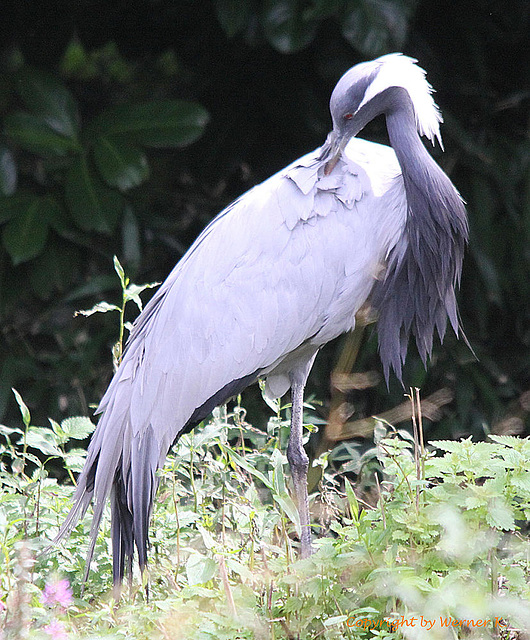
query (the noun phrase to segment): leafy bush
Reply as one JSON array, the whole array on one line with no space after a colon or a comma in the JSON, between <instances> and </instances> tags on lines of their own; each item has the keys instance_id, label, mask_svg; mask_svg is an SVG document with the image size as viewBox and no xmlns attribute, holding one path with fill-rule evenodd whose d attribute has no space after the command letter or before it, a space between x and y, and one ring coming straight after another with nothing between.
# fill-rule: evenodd
<instances>
[{"instance_id":1,"label":"leafy bush","mask_svg":"<svg viewBox=\"0 0 530 640\"><path fill-rule=\"evenodd\" d=\"M5 637L264 638L390 638L415 637L450 638L525 637L522 630L530 628L529 542L525 528L530 512L530 439L494 437L487 443L434 441L422 456L407 433L379 424L375 451L382 471L377 505L360 504L348 479L330 470L324 457L320 492L312 496L313 510L320 513L314 555L306 560L296 560L298 516L288 490L287 461L282 451L288 428L287 407L280 407L263 433L245 422L245 411L238 402L229 413L222 407L205 426L182 437L165 464L151 527L151 560L148 576L136 576L116 606L112 598L111 563L108 523L104 524L84 593L81 579L89 524L86 519L77 526L69 540L42 554L71 504L72 487L63 486L48 474L42 455L63 459L66 470L78 470L82 453L76 448L64 451L69 438L84 438L93 426L86 418L71 418L47 431L32 426L26 407L19 397L25 429L1 429L12 444L19 438L24 444L21 455L10 444L2 450L0 517L3 524L0 589Z\"/></svg>"}]
</instances>

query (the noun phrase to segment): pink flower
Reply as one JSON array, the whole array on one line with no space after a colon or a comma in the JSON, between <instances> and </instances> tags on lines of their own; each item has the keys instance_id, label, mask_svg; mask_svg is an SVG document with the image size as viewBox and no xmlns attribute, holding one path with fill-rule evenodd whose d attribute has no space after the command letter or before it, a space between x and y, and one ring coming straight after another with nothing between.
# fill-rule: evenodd
<instances>
[{"instance_id":1,"label":"pink flower","mask_svg":"<svg viewBox=\"0 0 530 640\"><path fill-rule=\"evenodd\" d=\"M44 627L43 630L54 640L68 640L68 635L64 626L62 622L54 619L51 623Z\"/></svg>"},{"instance_id":2,"label":"pink flower","mask_svg":"<svg viewBox=\"0 0 530 640\"><path fill-rule=\"evenodd\" d=\"M63 579L51 583L47 583L41 597L41 602L46 605L51 606L55 606L57 605L64 609L71 605L73 601L72 591L68 580Z\"/></svg>"}]
</instances>

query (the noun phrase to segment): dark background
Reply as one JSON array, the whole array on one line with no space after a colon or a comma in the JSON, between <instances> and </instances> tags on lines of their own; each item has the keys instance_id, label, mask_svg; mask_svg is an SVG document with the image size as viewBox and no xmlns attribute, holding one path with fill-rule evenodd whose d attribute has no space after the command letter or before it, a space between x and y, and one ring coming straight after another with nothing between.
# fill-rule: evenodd
<instances>
[{"instance_id":1,"label":"dark background","mask_svg":"<svg viewBox=\"0 0 530 640\"><path fill-rule=\"evenodd\" d=\"M88 308L98 301L120 302L119 284L112 267L112 255L117 254L135 283L162 280L206 223L232 199L323 141L330 126L327 100L341 73L357 62L397 50L417 58L434 87L445 121L442 130L446 152L432 151L468 203L471 233L459 299L463 324L478 359L450 334L436 350L427 373L412 351L405 370L406 383L420 386L425 397L444 388L451 398L428 427L428 437L484 436L490 432L523 434L530 424L530 254L529 25L530 3L525 1L295 0L201 2L177 0L37 2L3 3L0 42L1 187L0 214L2 241L0 249L0 421L13 426L21 421L10 387L16 387L31 409L34 425L87 412L99 400L112 374L110 349L117 336L117 314L74 317L74 310ZM203 106L210 118L197 140L140 145L150 173L125 187L107 186L109 225L96 228L77 223L68 183L72 163L85 156L95 185L103 185L94 165L92 121L111 106L163 100L184 99ZM57 141L38 143L18 123L19 114L32 109L19 87L27 68L54 93L57 81L69 91L78 117L81 151L57 151ZM346 394L356 418L378 414L403 402L403 389L393 380L388 391L381 377L374 336L368 329L353 372L371 374L369 388ZM311 378L310 392L324 404L317 411L325 418L332 400L329 375L341 353L352 347L342 338L321 354ZM252 391L244 399L255 422L263 421L268 411ZM387 139L383 121L377 121L361 135L383 142ZM45 239L39 234L43 215L47 216ZM28 201L43 205L29 216ZM26 233L13 239L13 227Z\"/></svg>"}]
</instances>

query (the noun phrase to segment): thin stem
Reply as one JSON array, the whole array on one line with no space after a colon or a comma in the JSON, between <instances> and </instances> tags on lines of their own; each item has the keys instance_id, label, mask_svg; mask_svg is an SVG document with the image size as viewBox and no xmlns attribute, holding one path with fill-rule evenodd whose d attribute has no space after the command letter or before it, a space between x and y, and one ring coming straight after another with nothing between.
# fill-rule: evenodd
<instances>
[{"instance_id":1,"label":"thin stem","mask_svg":"<svg viewBox=\"0 0 530 640\"><path fill-rule=\"evenodd\" d=\"M194 510L196 514L198 511L198 496L194 478L194 469L193 456L194 452L193 443L193 431L190 435L191 442L190 447L190 482L192 489L194 497Z\"/></svg>"},{"instance_id":2,"label":"thin stem","mask_svg":"<svg viewBox=\"0 0 530 640\"><path fill-rule=\"evenodd\" d=\"M414 447L414 457L416 472L416 477L419 483L421 479L420 454L420 443L418 429L416 400L412 388L410 388L410 395L408 396L411 402L412 423L413 427ZM419 514L419 484L417 484L415 488L415 493L416 513Z\"/></svg>"},{"instance_id":3,"label":"thin stem","mask_svg":"<svg viewBox=\"0 0 530 640\"><path fill-rule=\"evenodd\" d=\"M175 513L176 523L177 549L177 564L175 572L175 581L178 588L178 577L180 566L180 526L178 510L178 502L176 496L176 479L174 475L172 486L172 495ZM174 468L173 470L173 476L174 474Z\"/></svg>"}]
</instances>

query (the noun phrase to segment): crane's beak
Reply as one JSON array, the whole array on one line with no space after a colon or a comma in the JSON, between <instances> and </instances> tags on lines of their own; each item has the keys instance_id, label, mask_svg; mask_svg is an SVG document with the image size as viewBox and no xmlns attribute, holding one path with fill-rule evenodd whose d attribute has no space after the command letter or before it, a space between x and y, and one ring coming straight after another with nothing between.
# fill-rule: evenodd
<instances>
[{"instance_id":1,"label":"crane's beak","mask_svg":"<svg viewBox=\"0 0 530 640\"><path fill-rule=\"evenodd\" d=\"M324 175L329 175L337 164L343 152L346 145L350 138L350 136L340 136L333 132L332 132L327 142L329 147L326 151L326 156L329 157L324 168Z\"/></svg>"}]
</instances>

